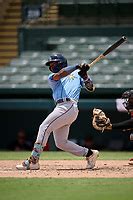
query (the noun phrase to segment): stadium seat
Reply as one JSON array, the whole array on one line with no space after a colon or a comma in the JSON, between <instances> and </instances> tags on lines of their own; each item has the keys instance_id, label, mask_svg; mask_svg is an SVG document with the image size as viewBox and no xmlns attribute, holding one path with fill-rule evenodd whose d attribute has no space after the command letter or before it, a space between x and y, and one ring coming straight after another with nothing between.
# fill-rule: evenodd
<instances>
[{"instance_id":1,"label":"stadium seat","mask_svg":"<svg viewBox=\"0 0 133 200\"><path fill-rule=\"evenodd\" d=\"M44 59L40 60L42 59L38 59L34 60L30 60L29 63L29 67L43 67L45 64L47 60Z\"/></svg>"},{"instance_id":2,"label":"stadium seat","mask_svg":"<svg viewBox=\"0 0 133 200\"><path fill-rule=\"evenodd\" d=\"M9 83L2 84L0 82L0 88L3 88L1 89L6 88L4 89L11 88L15 88L16 86L16 84L12 83L13 84Z\"/></svg>"},{"instance_id":3,"label":"stadium seat","mask_svg":"<svg viewBox=\"0 0 133 200\"><path fill-rule=\"evenodd\" d=\"M118 59L119 54L117 53L119 52L114 52L116 51L112 52L111 53L107 55L107 59Z\"/></svg>"},{"instance_id":4,"label":"stadium seat","mask_svg":"<svg viewBox=\"0 0 133 200\"><path fill-rule=\"evenodd\" d=\"M101 66L100 71L103 75L104 74L110 75L108 74L112 75L110 74L114 75L113 74L115 75L120 73L121 71L121 67L117 66L108 66L106 67L102 67Z\"/></svg>"},{"instance_id":5,"label":"stadium seat","mask_svg":"<svg viewBox=\"0 0 133 200\"><path fill-rule=\"evenodd\" d=\"M74 51L70 52L72 51L67 51L69 52L65 52L64 55L67 59L71 60L79 58L79 56L78 52ZM62 53L61 51L60 53Z\"/></svg>"},{"instance_id":6,"label":"stadium seat","mask_svg":"<svg viewBox=\"0 0 133 200\"><path fill-rule=\"evenodd\" d=\"M123 44L125 45L120 45L118 49L118 51L123 52L129 52L130 49L133 50L133 45L132 45L128 43Z\"/></svg>"},{"instance_id":7,"label":"stadium seat","mask_svg":"<svg viewBox=\"0 0 133 200\"><path fill-rule=\"evenodd\" d=\"M12 59L10 63L10 66L15 67L21 67L28 66L28 60L26 59L21 58L23 59L20 58L15 58L17 59Z\"/></svg>"},{"instance_id":8,"label":"stadium seat","mask_svg":"<svg viewBox=\"0 0 133 200\"><path fill-rule=\"evenodd\" d=\"M100 84L96 84L96 88L122 88L123 86L123 84L121 83L110 83L102 84L104 83Z\"/></svg>"},{"instance_id":9,"label":"stadium seat","mask_svg":"<svg viewBox=\"0 0 133 200\"><path fill-rule=\"evenodd\" d=\"M76 45L74 44L61 44L63 45L58 45L56 49L57 52L62 52L63 53L64 51L64 54L68 52L76 51L77 49Z\"/></svg>"},{"instance_id":10,"label":"stadium seat","mask_svg":"<svg viewBox=\"0 0 133 200\"><path fill-rule=\"evenodd\" d=\"M20 83L24 83L28 81L29 81L30 77L29 79L29 76L25 75L12 75L14 76L11 76L10 75L9 80L11 84L16 83L14 84Z\"/></svg>"},{"instance_id":11,"label":"stadium seat","mask_svg":"<svg viewBox=\"0 0 133 200\"><path fill-rule=\"evenodd\" d=\"M12 85L13 88L17 88L22 89L29 88L27 89L31 88L29 89L34 88L46 88L49 86L45 84L29 83L31 82L27 83L21 84L16 84Z\"/></svg>"},{"instance_id":12,"label":"stadium seat","mask_svg":"<svg viewBox=\"0 0 133 200\"><path fill-rule=\"evenodd\" d=\"M122 83L122 84L126 83L130 83L132 79L132 76L130 75L124 74L120 74L118 75L114 75L111 77L111 81L114 83Z\"/></svg>"},{"instance_id":13,"label":"stadium seat","mask_svg":"<svg viewBox=\"0 0 133 200\"><path fill-rule=\"evenodd\" d=\"M101 37L103 36L99 37L100 36L96 37L98 36L92 36L94 37L91 36L89 37L88 37L86 42L89 44L98 44L99 45L104 44L108 42L108 38L106 37Z\"/></svg>"},{"instance_id":14,"label":"stadium seat","mask_svg":"<svg viewBox=\"0 0 133 200\"><path fill-rule=\"evenodd\" d=\"M7 81L8 83L9 77L6 75L0 75L0 84L4 84L3 83L5 84Z\"/></svg>"},{"instance_id":15,"label":"stadium seat","mask_svg":"<svg viewBox=\"0 0 133 200\"><path fill-rule=\"evenodd\" d=\"M127 59L132 60L133 59L133 55L132 50L130 53L129 51L125 52L124 51L121 53L122 52L118 53L119 59L123 59L121 60Z\"/></svg>"},{"instance_id":16,"label":"stadium seat","mask_svg":"<svg viewBox=\"0 0 133 200\"><path fill-rule=\"evenodd\" d=\"M50 73L49 67L48 66L45 66L38 68L38 71L36 75L43 75L41 76L46 75L48 76Z\"/></svg>"},{"instance_id":17,"label":"stadium seat","mask_svg":"<svg viewBox=\"0 0 133 200\"><path fill-rule=\"evenodd\" d=\"M49 56L54 53L62 53L67 59L69 65L74 65L82 63L91 63L95 58L106 50L113 43L118 40L118 37L110 36L100 36L86 37L82 36L70 37L61 36L55 37L48 37L47 44L51 45L55 45L54 50L38 51L23 51L18 58L13 59L8 66L0 68L0 87L6 88L7 86L11 87L28 88L40 87L42 88L49 87L47 79L49 74L50 74L49 67L45 66L45 62L46 63ZM106 88L113 87L132 87L133 79L133 69L132 71L133 63L133 52L132 54L133 46L133 37L128 37L128 41L115 50L109 54L103 59L96 63L89 71L89 73L97 87L102 87Z\"/></svg>"},{"instance_id":18,"label":"stadium seat","mask_svg":"<svg viewBox=\"0 0 133 200\"><path fill-rule=\"evenodd\" d=\"M20 58L22 58L27 60L32 59L37 59L39 57L40 53L41 52L35 51L23 51L22 53L21 51Z\"/></svg>"},{"instance_id":19,"label":"stadium seat","mask_svg":"<svg viewBox=\"0 0 133 200\"><path fill-rule=\"evenodd\" d=\"M96 51L98 50L95 49L95 45L91 44L90 45L86 44L82 45L78 45L77 50L79 52L85 53L86 55L87 51L89 55L89 52Z\"/></svg>"},{"instance_id":20,"label":"stadium seat","mask_svg":"<svg viewBox=\"0 0 133 200\"><path fill-rule=\"evenodd\" d=\"M94 67L92 67L89 71L90 76L91 75L95 75L101 73L100 70L100 68L96 66Z\"/></svg>"},{"instance_id":21,"label":"stadium seat","mask_svg":"<svg viewBox=\"0 0 133 200\"><path fill-rule=\"evenodd\" d=\"M130 66L126 66L121 68L121 73L131 75L133 75L133 71L132 66L128 67Z\"/></svg>"},{"instance_id":22,"label":"stadium seat","mask_svg":"<svg viewBox=\"0 0 133 200\"><path fill-rule=\"evenodd\" d=\"M37 73L39 70L39 68L35 67L23 67L25 68L21 68L18 70L19 74L28 75L32 75L37 74Z\"/></svg>"},{"instance_id":23,"label":"stadium seat","mask_svg":"<svg viewBox=\"0 0 133 200\"><path fill-rule=\"evenodd\" d=\"M18 68L16 67L1 67L0 70L0 75L9 75L16 74L18 72Z\"/></svg>"},{"instance_id":24,"label":"stadium seat","mask_svg":"<svg viewBox=\"0 0 133 200\"><path fill-rule=\"evenodd\" d=\"M56 36L58 37L49 37L47 43L48 44L53 45L57 45L64 44L66 42L66 38L64 37L60 37Z\"/></svg>"},{"instance_id":25,"label":"stadium seat","mask_svg":"<svg viewBox=\"0 0 133 200\"><path fill-rule=\"evenodd\" d=\"M78 44L76 45L86 44L87 40L87 38L85 37L80 37L76 36L78 37L70 37L66 38L66 42L69 44L76 44L74 45Z\"/></svg>"},{"instance_id":26,"label":"stadium seat","mask_svg":"<svg viewBox=\"0 0 133 200\"><path fill-rule=\"evenodd\" d=\"M93 75L92 80L93 78L94 84L103 84L107 83L111 81L112 77L111 75L101 75L97 74L99 75Z\"/></svg>"},{"instance_id":27,"label":"stadium seat","mask_svg":"<svg viewBox=\"0 0 133 200\"><path fill-rule=\"evenodd\" d=\"M39 83L48 84L47 81L48 83L48 76L46 75L34 75L36 76L31 76L30 79L30 83L41 84Z\"/></svg>"},{"instance_id":28,"label":"stadium seat","mask_svg":"<svg viewBox=\"0 0 133 200\"><path fill-rule=\"evenodd\" d=\"M93 51L89 52L88 50L88 53L80 52L79 55L80 60L81 59L92 60L96 58L99 54L98 53L94 51L92 52Z\"/></svg>"},{"instance_id":29,"label":"stadium seat","mask_svg":"<svg viewBox=\"0 0 133 200\"><path fill-rule=\"evenodd\" d=\"M43 60L44 64L46 62L50 55L54 54L52 53L57 53L56 49L55 51L44 51L40 52L38 59L39 61L39 59L42 60Z\"/></svg>"}]
</instances>

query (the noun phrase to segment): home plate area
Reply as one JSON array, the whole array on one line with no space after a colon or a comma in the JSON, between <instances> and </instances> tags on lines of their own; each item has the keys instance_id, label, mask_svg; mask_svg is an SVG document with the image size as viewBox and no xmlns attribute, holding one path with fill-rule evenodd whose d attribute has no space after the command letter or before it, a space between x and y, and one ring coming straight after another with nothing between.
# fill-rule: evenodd
<instances>
[{"instance_id":1,"label":"home plate area","mask_svg":"<svg viewBox=\"0 0 133 200\"><path fill-rule=\"evenodd\" d=\"M98 160L94 169L90 170L86 169L86 161L84 160L40 160L40 170L32 170L21 171L16 169L16 165L21 163L23 161L17 160L2 160L4 161L0 161L0 177L13 177L30 178L34 177L47 178L97 178L101 177L106 178L122 178L133 177L133 165L129 165L127 160Z\"/></svg>"}]
</instances>

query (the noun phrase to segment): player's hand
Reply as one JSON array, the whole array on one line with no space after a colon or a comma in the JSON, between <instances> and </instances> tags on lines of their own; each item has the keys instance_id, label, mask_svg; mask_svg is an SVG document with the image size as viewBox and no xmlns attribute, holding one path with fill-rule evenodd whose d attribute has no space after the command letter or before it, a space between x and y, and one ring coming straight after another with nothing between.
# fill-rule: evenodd
<instances>
[{"instance_id":1,"label":"player's hand","mask_svg":"<svg viewBox=\"0 0 133 200\"><path fill-rule=\"evenodd\" d=\"M87 79L88 76L86 71L81 70L77 73L79 74L81 78L86 79Z\"/></svg>"},{"instance_id":2,"label":"player's hand","mask_svg":"<svg viewBox=\"0 0 133 200\"><path fill-rule=\"evenodd\" d=\"M83 64L80 64L76 66L77 68L78 69L82 71L87 72L90 68L89 64L85 63L81 63Z\"/></svg>"}]
</instances>

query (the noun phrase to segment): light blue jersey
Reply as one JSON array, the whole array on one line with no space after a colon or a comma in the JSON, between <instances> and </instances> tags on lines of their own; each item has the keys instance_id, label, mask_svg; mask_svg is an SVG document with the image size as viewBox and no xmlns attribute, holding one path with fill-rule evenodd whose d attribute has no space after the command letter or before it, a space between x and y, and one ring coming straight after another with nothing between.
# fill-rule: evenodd
<instances>
[{"instance_id":1,"label":"light blue jersey","mask_svg":"<svg viewBox=\"0 0 133 200\"><path fill-rule=\"evenodd\" d=\"M65 77L61 78L60 80L56 81L52 79L53 74L50 74L48 78L49 84L53 92L53 98L55 102L59 99L68 98L74 99L74 100L78 101L79 99L81 89L83 86L83 80L78 74L78 70L75 70L75 71Z\"/></svg>"}]
</instances>

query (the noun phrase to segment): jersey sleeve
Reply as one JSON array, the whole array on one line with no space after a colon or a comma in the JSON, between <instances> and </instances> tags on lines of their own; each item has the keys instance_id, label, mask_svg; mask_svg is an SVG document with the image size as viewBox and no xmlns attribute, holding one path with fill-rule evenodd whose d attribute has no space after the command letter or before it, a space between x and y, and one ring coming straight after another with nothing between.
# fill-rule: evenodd
<instances>
[{"instance_id":1,"label":"jersey sleeve","mask_svg":"<svg viewBox=\"0 0 133 200\"><path fill-rule=\"evenodd\" d=\"M52 78L54 74L55 73L53 73L49 75L48 78L49 81L53 81L53 78Z\"/></svg>"},{"instance_id":2,"label":"jersey sleeve","mask_svg":"<svg viewBox=\"0 0 133 200\"><path fill-rule=\"evenodd\" d=\"M57 81L53 80L53 77L54 73L50 74L48 77L48 81L49 85L52 89L56 87L56 86L59 82L59 80Z\"/></svg>"},{"instance_id":3,"label":"jersey sleeve","mask_svg":"<svg viewBox=\"0 0 133 200\"><path fill-rule=\"evenodd\" d=\"M81 77L80 82L81 86L84 87L85 85L83 79Z\"/></svg>"}]
</instances>

